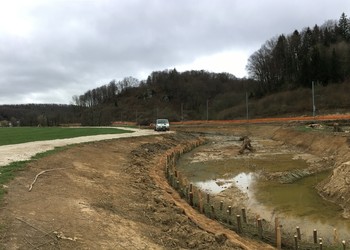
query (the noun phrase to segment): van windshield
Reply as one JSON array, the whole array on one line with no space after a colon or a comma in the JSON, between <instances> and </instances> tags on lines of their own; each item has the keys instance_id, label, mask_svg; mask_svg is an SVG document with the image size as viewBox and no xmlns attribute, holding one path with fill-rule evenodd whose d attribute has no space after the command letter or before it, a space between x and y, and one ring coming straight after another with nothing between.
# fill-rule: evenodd
<instances>
[{"instance_id":1,"label":"van windshield","mask_svg":"<svg viewBox=\"0 0 350 250\"><path fill-rule=\"evenodd\" d=\"M157 122L159 124L165 124L169 123L167 119L158 119Z\"/></svg>"}]
</instances>

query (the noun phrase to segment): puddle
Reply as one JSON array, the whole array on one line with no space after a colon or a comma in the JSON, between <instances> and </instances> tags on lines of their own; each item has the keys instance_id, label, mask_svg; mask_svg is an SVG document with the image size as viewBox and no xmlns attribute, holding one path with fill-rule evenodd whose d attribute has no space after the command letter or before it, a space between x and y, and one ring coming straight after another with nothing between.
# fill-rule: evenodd
<instances>
[{"instance_id":1,"label":"puddle","mask_svg":"<svg viewBox=\"0 0 350 250\"><path fill-rule=\"evenodd\" d=\"M240 173L233 178L234 183L242 192L248 194L249 196L249 190L252 190L250 189L249 189L254 182L257 177L254 173Z\"/></svg>"},{"instance_id":2,"label":"puddle","mask_svg":"<svg viewBox=\"0 0 350 250\"><path fill-rule=\"evenodd\" d=\"M321 198L314 187L318 183L328 176L330 172L319 173L311 176L305 177L291 184L282 184L277 181L268 181L261 177L265 172L274 173L291 170L308 168L310 162L297 155L290 152L279 152L260 154L255 154L249 157L245 156L233 156L227 159L200 161L198 159L194 160L200 153L201 147L183 156L177 164L177 169L187 176L188 180L201 189L214 195L229 194L233 187L239 190L248 197L247 207L252 212L259 215L268 220L272 221L276 215L282 220L285 228L294 232L297 225L304 230L306 235L312 236L312 231L316 227L320 235L324 234L325 240L327 233L333 240L333 229L337 228L339 237L346 237L350 232L350 221L346 220L341 217L342 210L338 205L326 201ZM204 148L206 153L209 153L208 148Z\"/></svg>"},{"instance_id":3,"label":"puddle","mask_svg":"<svg viewBox=\"0 0 350 250\"><path fill-rule=\"evenodd\" d=\"M252 211L271 221L276 215L282 219L284 228L290 231L295 231L295 227L299 226L311 236L313 229L317 229L320 235L328 240L333 238L333 231L335 227L338 231L338 235L344 239L350 232L350 221L345 219L341 216L342 210L340 206L322 199L318 194L314 186L325 178L331 173L328 171L303 178L291 184L283 184L275 182L270 182L256 181L251 187L251 194L249 201L249 206Z\"/></svg>"},{"instance_id":4,"label":"puddle","mask_svg":"<svg viewBox=\"0 0 350 250\"><path fill-rule=\"evenodd\" d=\"M204 191L215 195L233 186L237 187L238 188L244 193L245 193L249 195L249 188L253 182L254 178L257 176L253 173L238 173L240 174L236 175L231 178L221 178L213 180L201 181L194 182L194 185L198 187L202 190Z\"/></svg>"}]
</instances>

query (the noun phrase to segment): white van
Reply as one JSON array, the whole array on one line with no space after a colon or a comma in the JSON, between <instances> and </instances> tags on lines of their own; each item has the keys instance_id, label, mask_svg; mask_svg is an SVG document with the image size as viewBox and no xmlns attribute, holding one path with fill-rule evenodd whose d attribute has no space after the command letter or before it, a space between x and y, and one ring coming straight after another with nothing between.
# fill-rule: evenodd
<instances>
[{"instance_id":1,"label":"white van","mask_svg":"<svg viewBox=\"0 0 350 250\"><path fill-rule=\"evenodd\" d=\"M156 121L154 130L157 131L169 131L170 129L170 127L168 119L157 119Z\"/></svg>"}]
</instances>

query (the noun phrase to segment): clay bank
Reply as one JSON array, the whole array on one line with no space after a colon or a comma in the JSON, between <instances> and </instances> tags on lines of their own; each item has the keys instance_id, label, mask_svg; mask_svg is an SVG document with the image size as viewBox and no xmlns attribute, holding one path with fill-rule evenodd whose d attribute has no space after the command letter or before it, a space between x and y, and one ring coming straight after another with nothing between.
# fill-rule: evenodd
<instances>
[{"instance_id":1,"label":"clay bank","mask_svg":"<svg viewBox=\"0 0 350 250\"><path fill-rule=\"evenodd\" d=\"M212 194L225 203L238 208L246 207L251 215L262 217L272 223L277 216L286 231L294 232L297 226L301 227L304 233L304 237L312 237L312 232L315 227L325 240L333 240L335 231L339 238L347 239L350 232L349 210L350 206L350 183L349 140L348 133L334 133L330 128L310 129L304 125L281 127L267 125L257 127L253 125L242 127L229 127L209 132L207 128L205 133L208 143L183 156L178 163L177 169L186 175L189 181L204 191ZM253 150L245 150L241 154L242 136L249 136Z\"/></svg>"}]
</instances>

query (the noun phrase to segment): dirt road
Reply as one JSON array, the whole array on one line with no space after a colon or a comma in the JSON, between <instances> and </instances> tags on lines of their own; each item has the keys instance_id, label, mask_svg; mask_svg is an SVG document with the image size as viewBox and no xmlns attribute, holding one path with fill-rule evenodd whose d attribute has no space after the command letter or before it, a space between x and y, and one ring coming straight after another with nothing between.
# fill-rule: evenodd
<instances>
[{"instance_id":1,"label":"dirt road","mask_svg":"<svg viewBox=\"0 0 350 250\"><path fill-rule=\"evenodd\" d=\"M167 183L164 176L164 167L160 162L165 153L174 147L199 138L187 133L158 133L154 136L145 136L79 144L63 151L31 163L6 187L8 192L1 206L0 215L0 249L270 249L267 245L240 238L233 232L224 228L218 223L211 221L188 206ZM29 188L32 183L32 188L29 193Z\"/></svg>"},{"instance_id":2,"label":"dirt road","mask_svg":"<svg viewBox=\"0 0 350 250\"><path fill-rule=\"evenodd\" d=\"M123 138L130 137L136 137L150 135L154 135L158 133L152 130L140 129L127 128L127 130L132 131L132 133L112 134L89 136L78 137L66 139L61 139L46 141L38 141L19 144L11 145L0 146L0 167L7 165L12 162L17 161L29 160L33 156L39 153L54 149L56 147L60 147L75 144L89 142L107 140ZM126 129L124 128L117 128L120 129Z\"/></svg>"}]
</instances>

